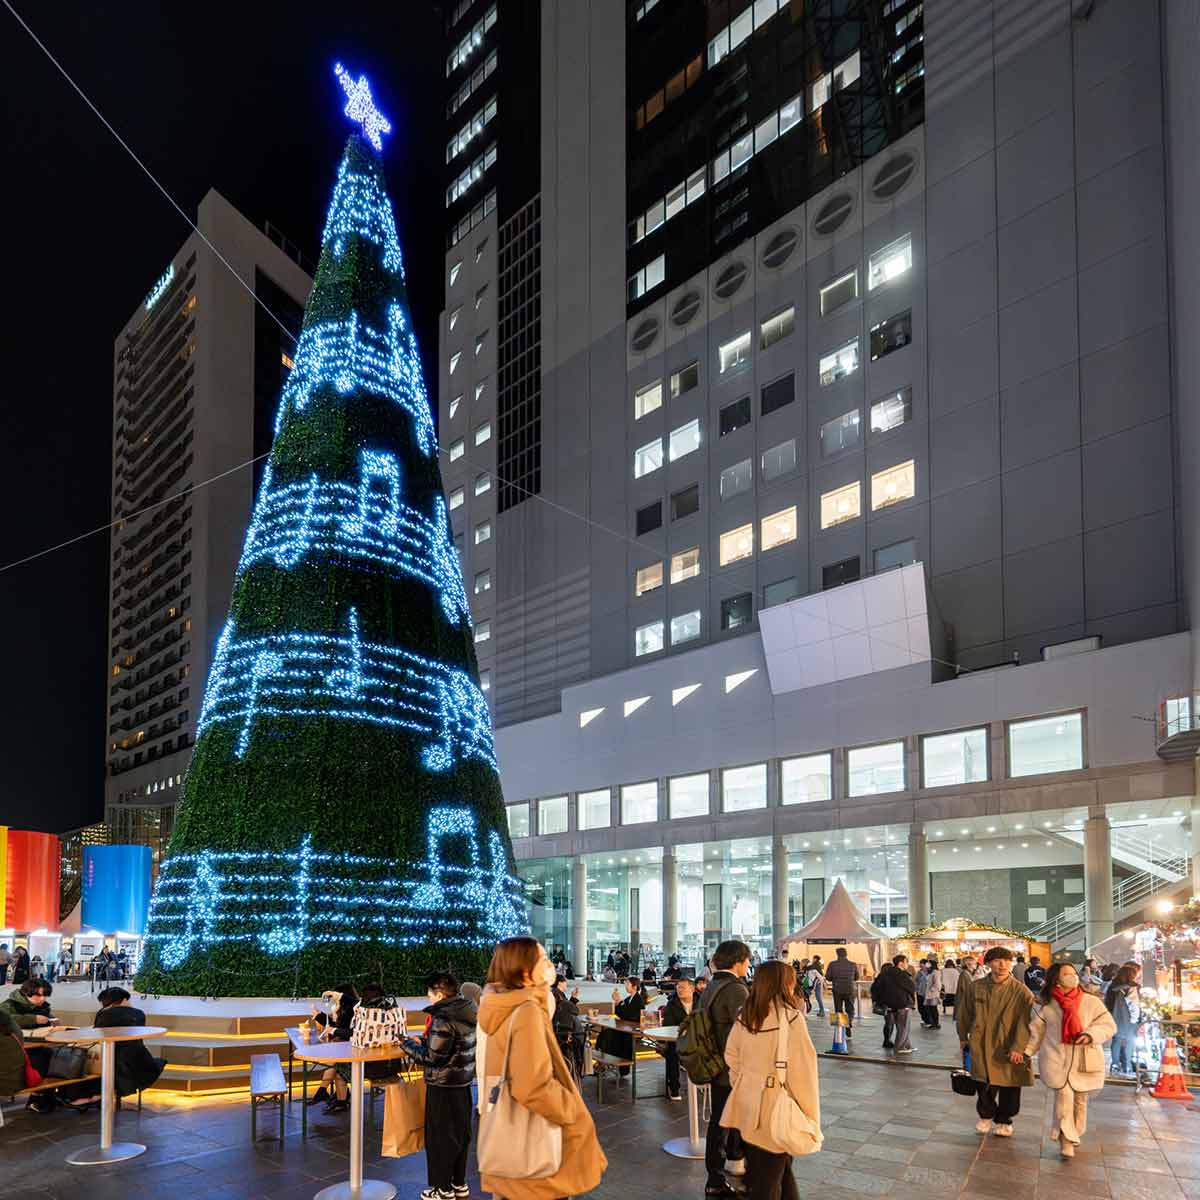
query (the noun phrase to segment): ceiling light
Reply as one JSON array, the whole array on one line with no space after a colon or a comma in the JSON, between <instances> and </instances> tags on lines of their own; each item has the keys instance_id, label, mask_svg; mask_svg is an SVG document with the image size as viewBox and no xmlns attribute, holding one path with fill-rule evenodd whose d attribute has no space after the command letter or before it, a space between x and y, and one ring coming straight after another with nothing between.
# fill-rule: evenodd
<instances>
[{"instance_id":1,"label":"ceiling light","mask_svg":"<svg viewBox=\"0 0 1200 1200\"><path fill-rule=\"evenodd\" d=\"M952 849L952 853L957 853L959 852L959 848L957 847L953 847Z\"/></svg>"},{"instance_id":2,"label":"ceiling light","mask_svg":"<svg viewBox=\"0 0 1200 1200\"><path fill-rule=\"evenodd\" d=\"M1043 822L1043 827L1048 828L1052 827L1052 822L1048 820Z\"/></svg>"},{"instance_id":3,"label":"ceiling light","mask_svg":"<svg viewBox=\"0 0 1200 1200\"><path fill-rule=\"evenodd\" d=\"M809 848L811 844L809 841L804 841L802 844L804 848Z\"/></svg>"},{"instance_id":4,"label":"ceiling light","mask_svg":"<svg viewBox=\"0 0 1200 1200\"><path fill-rule=\"evenodd\" d=\"M934 832L934 836L937 837L942 837L943 835L943 831L939 830Z\"/></svg>"},{"instance_id":5,"label":"ceiling light","mask_svg":"<svg viewBox=\"0 0 1200 1200\"><path fill-rule=\"evenodd\" d=\"M987 832L992 833L996 831L996 826L988 826L986 829Z\"/></svg>"},{"instance_id":6,"label":"ceiling light","mask_svg":"<svg viewBox=\"0 0 1200 1200\"><path fill-rule=\"evenodd\" d=\"M1053 845L1053 842L1049 840L1045 841L1045 845L1049 847Z\"/></svg>"},{"instance_id":7,"label":"ceiling light","mask_svg":"<svg viewBox=\"0 0 1200 1200\"><path fill-rule=\"evenodd\" d=\"M960 834L965 836L969 833L969 829L965 828L960 829Z\"/></svg>"},{"instance_id":8,"label":"ceiling light","mask_svg":"<svg viewBox=\"0 0 1200 1200\"><path fill-rule=\"evenodd\" d=\"M996 848L999 850L1004 850L1005 848L1005 844L1001 843L1002 844L998 844Z\"/></svg>"},{"instance_id":9,"label":"ceiling light","mask_svg":"<svg viewBox=\"0 0 1200 1200\"><path fill-rule=\"evenodd\" d=\"M1027 842L1022 842L1021 844L1022 848L1027 848L1029 847L1029 843Z\"/></svg>"},{"instance_id":10,"label":"ceiling light","mask_svg":"<svg viewBox=\"0 0 1200 1200\"><path fill-rule=\"evenodd\" d=\"M1138 813L1138 819L1142 820L1147 819L1148 814L1144 813Z\"/></svg>"},{"instance_id":11,"label":"ceiling light","mask_svg":"<svg viewBox=\"0 0 1200 1200\"><path fill-rule=\"evenodd\" d=\"M1018 823L1014 825L1014 829L1019 831L1023 829L1024 827L1023 823Z\"/></svg>"},{"instance_id":12,"label":"ceiling light","mask_svg":"<svg viewBox=\"0 0 1200 1200\"><path fill-rule=\"evenodd\" d=\"M978 846L973 847L973 848L975 852L980 852L982 851L982 847Z\"/></svg>"},{"instance_id":13,"label":"ceiling light","mask_svg":"<svg viewBox=\"0 0 1200 1200\"><path fill-rule=\"evenodd\" d=\"M823 846L828 847L831 845L830 841L826 840L822 842Z\"/></svg>"}]
</instances>

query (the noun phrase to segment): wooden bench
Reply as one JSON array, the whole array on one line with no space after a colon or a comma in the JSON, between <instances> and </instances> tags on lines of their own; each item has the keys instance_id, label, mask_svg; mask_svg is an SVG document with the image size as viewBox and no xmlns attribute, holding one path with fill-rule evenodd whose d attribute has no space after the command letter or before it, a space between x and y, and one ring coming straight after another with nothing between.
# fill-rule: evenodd
<instances>
[{"instance_id":1,"label":"wooden bench","mask_svg":"<svg viewBox=\"0 0 1200 1200\"><path fill-rule=\"evenodd\" d=\"M251 1074L250 1089L251 1141L255 1141L257 1137L257 1112L260 1105L275 1103L279 1110L279 1136L282 1143L284 1139L285 1117L285 1103L288 1089L279 1054L257 1054L251 1056Z\"/></svg>"},{"instance_id":2,"label":"wooden bench","mask_svg":"<svg viewBox=\"0 0 1200 1200\"><path fill-rule=\"evenodd\" d=\"M52 1094L58 1089L71 1084L94 1081L98 1084L101 1078L100 1074L88 1074L72 1079L65 1079L57 1077L48 1077L40 1084L17 1091L11 1094L10 1099L25 1098L28 1106L29 1101L37 1095L43 1093ZM0 1108L0 1128L4 1125L3 1112ZM140 1092L139 1094L139 1110L140 1108ZM65 1105L66 1101L59 1101Z\"/></svg>"},{"instance_id":3,"label":"wooden bench","mask_svg":"<svg viewBox=\"0 0 1200 1200\"><path fill-rule=\"evenodd\" d=\"M610 1071L618 1071L622 1068L631 1068L631 1102L636 1102L636 1059L628 1059L593 1049L591 1056L597 1083L597 1101L603 1104L603 1077Z\"/></svg>"}]
</instances>

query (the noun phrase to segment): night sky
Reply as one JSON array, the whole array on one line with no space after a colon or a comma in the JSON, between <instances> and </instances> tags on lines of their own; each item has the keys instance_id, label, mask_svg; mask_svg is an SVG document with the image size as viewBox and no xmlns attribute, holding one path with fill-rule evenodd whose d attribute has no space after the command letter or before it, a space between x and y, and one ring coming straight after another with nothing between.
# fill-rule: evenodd
<instances>
[{"instance_id":1,"label":"night sky","mask_svg":"<svg viewBox=\"0 0 1200 1200\"><path fill-rule=\"evenodd\" d=\"M406 263L413 312L432 400L443 243L443 83L440 10L425 0L296 5L241 3L48 5L12 0L14 7L190 217L212 186L261 229L268 219L316 262L325 210L347 132L333 62L367 73L376 101L394 125L383 154ZM115 336L189 233L188 227L6 10L0 6L0 96L6 158L0 201L5 239L0 348L5 392L0 567L110 521L112 350ZM106 744L108 534L104 532L0 575L0 621L5 643L2 724L8 748L0 785L0 824L58 832L102 817Z\"/></svg>"}]
</instances>

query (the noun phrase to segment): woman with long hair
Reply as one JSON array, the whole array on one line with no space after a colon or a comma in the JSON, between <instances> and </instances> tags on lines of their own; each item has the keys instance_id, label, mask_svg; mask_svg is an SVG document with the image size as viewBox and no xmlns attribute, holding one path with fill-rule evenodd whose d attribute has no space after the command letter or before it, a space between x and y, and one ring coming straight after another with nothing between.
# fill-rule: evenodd
<instances>
[{"instance_id":1,"label":"woman with long hair","mask_svg":"<svg viewBox=\"0 0 1200 1200\"><path fill-rule=\"evenodd\" d=\"M795 972L789 963L771 959L758 967L745 1004L729 1035L725 1051L732 1087L719 1124L739 1130L745 1147L751 1197L755 1200L798 1200L798 1189L790 1166L795 1153L816 1153L821 1147L819 1088L816 1054L798 1000ZM781 1123L775 1109L780 1103L797 1106L790 1123L803 1142L803 1149L781 1143L777 1137Z\"/></svg>"},{"instance_id":2,"label":"woman with long hair","mask_svg":"<svg viewBox=\"0 0 1200 1200\"><path fill-rule=\"evenodd\" d=\"M332 1012L328 1015L312 1009L312 1018L317 1025L328 1031L328 1040L337 1042L349 1041L354 1010L359 998L353 983L347 982L323 994L333 1002L333 997L337 998ZM349 1110L349 1096L350 1069L348 1064L327 1067L322 1076L321 1085L307 1103L311 1106L326 1100L326 1114Z\"/></svg>"},{"instance_id":3,"label":"woman with long hair","mask_svg":"<svg viewBox=\"0 0 1200 1200\"><path fill-rule=\"evenodd\" d=\"M1072 962L1056 962L1049 967L1040 994L1041 1006L1036 1008L1030 1024L1030 1035L1024 1051L1027 1058L1037 1052L1040 1082L1055 1093L1054 1117L1051 1138L1059 1141L1062 1158L1071 1158L1085 1131L1089 1093L1101 1089L1105 1080L1104 1042L1113 1037L1117 1030L1116 1023L1100 998L1082 989L1078 971Z\"/></svg>"},{"instance_id":4,"label":"woman with long hair","mask_svg":"<svg viewBox=\"0 0 1200 1200\"><path fill-rule=\"evenodd\" d=\"M482 1114L491 1088L500 1081L507 1060L509 1088L513 1101L562 1129L561 1161L557 1170L547 1177L514 1179L481 1173L481 1190L512 1200L551 1200L580 1195L597 1188L608 1162L599 1144L592 1118L576 1087L553 1032L551 987L557 974L542 945L532 937L512 937L500 942L494 953L479 1006L477 1056L480 1080L480 1108Z\"/></svg>"}]
</instances>

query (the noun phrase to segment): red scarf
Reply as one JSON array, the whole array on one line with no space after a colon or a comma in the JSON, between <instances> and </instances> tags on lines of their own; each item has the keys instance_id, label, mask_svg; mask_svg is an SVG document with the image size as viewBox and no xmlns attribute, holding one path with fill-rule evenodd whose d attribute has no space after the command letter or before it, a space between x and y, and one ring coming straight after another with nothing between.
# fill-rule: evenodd
<instances>
[{"instance_id":1,"label":"red scarf","mask_svg":"<svg viewBox=\"0 0 1200 1200\"><path fill-rule=\"evenodd\" d=\"M1084 992L1079 986L1068 993L1056 985L1052 990L1052 997L1058 1004L1063 1014L1062 1035L1062 1044L1073 1044L1084 1031L1080 1010Z\"/></svg>"}]
</instances>

